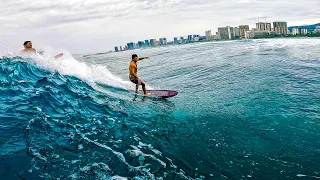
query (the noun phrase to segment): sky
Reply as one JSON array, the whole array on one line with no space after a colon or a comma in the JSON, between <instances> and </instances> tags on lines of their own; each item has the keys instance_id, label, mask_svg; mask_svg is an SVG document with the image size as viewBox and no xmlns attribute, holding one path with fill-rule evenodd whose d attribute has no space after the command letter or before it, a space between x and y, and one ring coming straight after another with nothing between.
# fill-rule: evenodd
<instances>
[{"instance_id":1,"label":"sky","mask_svg":"<svg viewBox=\"0 0 320 180\"><path fill-rule=\"evenodd\" d=\"M218 27L231 26L250 25L250 30L258 20L258 17L267 17L267 22L280 21L287 21L289 26L320 23L320 0L207 0L67 0L57 0L53 1L41 0L12 0L0 0L0 37L1 41L0 45L0 49L18 50L23 48L22 43L27 40L32 40L34 48L50 47L67 50L72 53L84 53L105 52L114 49L114 46L123 46L128 42L136 42L140 40L151 39L157 39L161 37L167 37L169 41L175 37L186 36L189 34L197 34L204 35L206 30L211 30L216 33Z\"/></svg>"}]
</instances>

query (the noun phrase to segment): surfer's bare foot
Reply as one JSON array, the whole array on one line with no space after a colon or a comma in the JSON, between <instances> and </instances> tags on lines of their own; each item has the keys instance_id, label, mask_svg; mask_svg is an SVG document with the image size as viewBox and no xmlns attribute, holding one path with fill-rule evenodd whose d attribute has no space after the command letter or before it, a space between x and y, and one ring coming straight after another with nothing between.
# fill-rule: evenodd
<instances>
[{"instance_id":1,"label":"surfer's bare foot","mask_svg":"<svg viewBox=\"0 0 320 180\"><path fill-rule=\"evenodd\" d=\"M150 93L145 93L144 96L150 96L152 94Z\"/></svg>"}]
</instances>

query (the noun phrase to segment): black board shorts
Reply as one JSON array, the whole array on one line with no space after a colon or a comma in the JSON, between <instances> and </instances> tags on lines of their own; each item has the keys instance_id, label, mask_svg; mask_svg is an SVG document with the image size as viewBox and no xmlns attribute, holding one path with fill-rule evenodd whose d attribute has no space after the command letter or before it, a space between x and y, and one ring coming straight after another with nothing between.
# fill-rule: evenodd
<instances>
[{"instance_id":1,"label":"black board shorts","mask_svg":"<svg viewBox=\"0 0 320 180\"><path fill-rule=\"evenodd\" d=\"M139 81L137 78L133 78L129 77L130 81L134 83L135 84L140 85L144 85L145 83L140 80L140 84Z\"/></svg>"}]
</instances>

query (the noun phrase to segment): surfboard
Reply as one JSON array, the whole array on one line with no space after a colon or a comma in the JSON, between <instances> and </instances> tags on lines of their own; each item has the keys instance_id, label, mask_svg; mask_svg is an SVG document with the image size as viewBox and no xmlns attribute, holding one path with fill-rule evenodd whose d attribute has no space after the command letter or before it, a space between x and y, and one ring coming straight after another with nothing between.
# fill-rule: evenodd
<instances>
[{"instance_id":1,"label":"surfboard","mask_svg":"<svg viewBox=\"0 0 320 180\"><path fill-rule=\"evenodd\" d=\"M150 97L166 98L169 98L177 95L178 93L177 91L167 90L146 90L147 93L151 93ZM143 91L141 90L137 92L139 93L137 94L143 95Z\"/></svg>"}]
</instances>

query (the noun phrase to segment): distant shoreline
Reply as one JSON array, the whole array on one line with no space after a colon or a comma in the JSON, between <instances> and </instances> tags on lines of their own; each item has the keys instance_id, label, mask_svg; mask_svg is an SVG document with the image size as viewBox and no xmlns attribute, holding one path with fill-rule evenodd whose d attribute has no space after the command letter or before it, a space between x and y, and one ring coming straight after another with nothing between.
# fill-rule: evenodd
<instances>
[{"instance_id":1,"label":"distant shoreline","mask_svg":"<svg viewBox=\"0 0 320 180\"><path fill-rule=\"evenodd\" d=\"M300 39L318 38L320 38L320 34L316 34L319 36L281 36L269 37L265 37L261 38L261 37L249 39L243 39L225 40L221 40L203 41L189 42L178 44L170 44L166 45L158 46L151 47L151 46L139 48L125 50L116 52L117 51L111 51L98 53L92 54L83 55L83 57L87 57L91 56L109 54L114 53L118 53L122 52L135 50L140 49L160 48L163 47L177 46L191 44L198 43L215 42L219 42L236 41L254 40L263 39Z\"/></svg>"}]
</instances>

